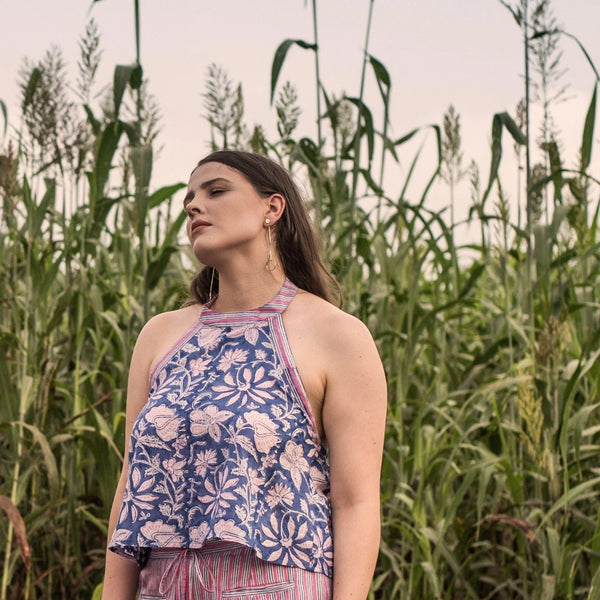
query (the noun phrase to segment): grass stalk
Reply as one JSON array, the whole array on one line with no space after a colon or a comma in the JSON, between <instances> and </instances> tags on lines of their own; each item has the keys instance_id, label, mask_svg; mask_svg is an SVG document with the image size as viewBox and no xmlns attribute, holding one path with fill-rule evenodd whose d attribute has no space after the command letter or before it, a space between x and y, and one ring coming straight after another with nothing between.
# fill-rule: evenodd
<instances>
[{"instance_id":1,"label":"grass stalk","mask_svg":"<svg viewBox=\"0 0 600 600\"><path fill-rule=\"evenodd\" d=\"M362 135L360 135L363 120L362 117L362 112L359 110L357 117L357 133L355 137L354 150L354 158L352 174L351 199L351 213L354 215L357 200L358 177L360 169L360 164ZM358 99L361 104L364 98L364 92L366 77L366 70L368 59L368 55L369 43L372 19L374 0L370 0L367 22L364 48Z\"/></svg>"},{"instance_id":2,"label":"grass stalk","mask_svg":"<svg viewBox=\"0 0 600 600\"><path fill-rule=\"evenodd\" d=\"M522 0L523 12L523 28L524 62L525 78L524 76L525 94L525 132L526 142L525 147L526 161L526 266L524 296L525 294L525 311L529 320L528 324L530 335L531 346L533 347L535 336L535 323L533 305L533 287L532 283L533 265L533 250L532 246L533 226L533 209L531 167L531 139L530 135L531 123L530 115L531 107L530 89L531 85L529 53L530 49L529 30L529 0Z\"/></svg>"},{"instance_id":3,"label":"grass stalk","mask_svg":"<svg viewBox=\"0 0 600 600\"><path fill-rule=\"evenodd\" d=\"M319 58L318 28L317 25L317 0L312 0L313 31L315 51L314 50L315 64L316 88L316 100L317 122L317 139L319 151L321 153L323 146L323 141L321 119L321 84Z\"/></svg>"}]
</instances>

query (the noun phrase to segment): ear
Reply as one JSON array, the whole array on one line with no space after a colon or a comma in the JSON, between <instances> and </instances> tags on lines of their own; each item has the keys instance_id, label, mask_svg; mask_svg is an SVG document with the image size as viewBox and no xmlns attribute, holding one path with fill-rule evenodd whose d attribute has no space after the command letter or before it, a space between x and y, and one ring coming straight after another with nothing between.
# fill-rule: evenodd
<instances>
[{"instance_id":1,"label":"ear","mask_svg":"<svg viewBox=\"0 0 600 600\"><path fill-rule=\"evenodd\" d=\"M275 193L268 197L267 200L266 210L264 216L265 219L269 219L271 225L274 225L281 217L285 209L286 202L284 197L280 193Z\"/></svg>"}]
</instances>

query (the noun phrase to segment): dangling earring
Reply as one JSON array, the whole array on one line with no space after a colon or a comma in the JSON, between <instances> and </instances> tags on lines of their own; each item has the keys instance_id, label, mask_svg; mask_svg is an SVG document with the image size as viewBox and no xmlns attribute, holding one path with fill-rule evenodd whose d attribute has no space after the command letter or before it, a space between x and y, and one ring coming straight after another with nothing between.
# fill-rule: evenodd
<instances>
[{"instance_id":1,"label":"dangling earring","mask_svg":"<svg viewBox=\"0 0 600 600\"><path fill-rule=\"evenodd\" d=\"M209 301L212 300L213 294L213 287L215 270L214 267L211 267L212 270L211 275L209 291Z\"/></svg>"},{"instance_id":2,"label":"dangling earring","mask_svg":"<svg viewBox=\"0 0 600 600\"><path fill-rule=\"evenodd\" d=\"M271 231L270 218L265 218L265 224L267 227L268 256L267 263L266 261L265 269L270 272L273 272L278 266L272 255L272 246Z\"/></svg>"}]
</instances>

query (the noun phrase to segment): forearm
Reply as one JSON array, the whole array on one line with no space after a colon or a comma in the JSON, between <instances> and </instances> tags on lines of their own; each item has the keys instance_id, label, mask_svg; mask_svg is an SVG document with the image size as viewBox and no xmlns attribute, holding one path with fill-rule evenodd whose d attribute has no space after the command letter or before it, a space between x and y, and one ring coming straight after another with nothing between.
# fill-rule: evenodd
<instances>
[{"instance_id":1,"label":"forearm","mask_svg":"<svg viewBox=\"0 0 600 600\"><path fill-rule=\"evenodd\" d=\"M102 600L134 600L136 596L138 585L139 567L135 561L122 557L107 549L106 552L105 571ZM124 481L122 477L117 488L109 520L108 537L109 542L115 528L120 510L124 487Z\"/></svg>"},{"instance_id":2,"label":"forearm","mask_svg":"<svg viewBox=\"0 0 600 600\"><path fill-rule=\"evenodd\" d=\"M334 508L332 517L333 531L334 557L333 600L364 600L367 596L372 579L378 554L380 538L380 507L378 501L364 502Z\"/></svg>"},{"instance_id":3,"label":"forearm","mask_svg":"<svg viewBox=\"0 0 600 600\"><path fill-rule=\"evenodd\" d=\"M135 600L138 588L138 583L139 569L137 563L133 560L127 559L107 550L104 582L102 600Z\"/></svg>"}]
</instances>

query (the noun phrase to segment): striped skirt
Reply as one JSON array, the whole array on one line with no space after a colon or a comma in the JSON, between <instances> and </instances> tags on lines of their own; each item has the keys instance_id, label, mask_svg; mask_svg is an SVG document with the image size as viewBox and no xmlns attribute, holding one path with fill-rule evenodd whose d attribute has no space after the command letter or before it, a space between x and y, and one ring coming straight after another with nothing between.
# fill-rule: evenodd
<instances>
[{"instance_id":1,"label":"striped skirt","mask_svg":"<svg viewBox=\"0 0 600 600\"><path fill-rule=\"evenodd\" d=\"M259 559L251 548L236 543L215 541L207 543L201 550L176 549L152 550L147 563L139 573L139 600L324 600L330 600L332 592L332 582L330 578L322 574L268 562Z\"/></svg>"}]
</instances>

